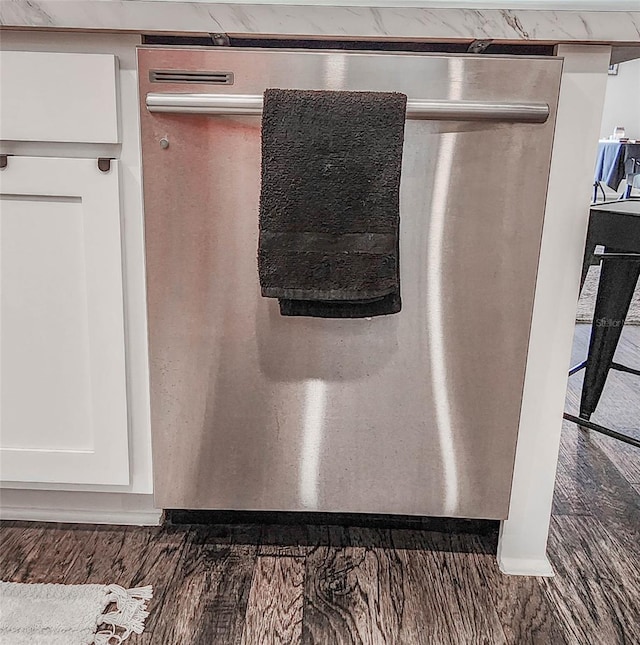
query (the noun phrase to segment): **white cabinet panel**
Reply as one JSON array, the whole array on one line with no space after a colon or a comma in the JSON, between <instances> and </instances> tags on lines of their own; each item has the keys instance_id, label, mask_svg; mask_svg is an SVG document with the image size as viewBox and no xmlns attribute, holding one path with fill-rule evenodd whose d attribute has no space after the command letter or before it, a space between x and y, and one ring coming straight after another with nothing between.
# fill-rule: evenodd
<instances>
[{"instance_id":1,"label":"white cabinet panel","mask_svg":"<svg viewBox=\"0 0 640 645\"><path fill-rule=\"evenodd\" d=\"M7 167L0 172L0 220L1 338L0 477L5 481L111 484L129 484L129 480L119 196L117 162L112 161L109 173L100 172L95 159L73 159L10 157Z\"/></svg>"},{"instance_id":2,"label":"white cabinet panel","mask_svg":"<svg viewBox=\"0 0 640 645\"><path fill-rule=\"evenodd\" d=\"M110 54L58 53L12 51L0 52L0 65L2 72L0 83L0 139L11 140L50 142L119 143L117 108L117 58Z\"/></svg>"},{"instance_id":3,"label":"white cabinet panel","mask_svg":"<svg viewBox=\"0 0 640 645\"><path fill-rule=\"evenodd\" d=\"M48 198L37 200L22 196L2 198L1 232L2 236L2 329L8 340L2 346L3 365L10 366L2 381L2 431L1 444L2 448L61 450L88 450L92 448L91 436L85 429L93 430L91 420L91 398L87 317L86 269L84 255L83 205L79 198Z\"/></svg>"}]
</instances>

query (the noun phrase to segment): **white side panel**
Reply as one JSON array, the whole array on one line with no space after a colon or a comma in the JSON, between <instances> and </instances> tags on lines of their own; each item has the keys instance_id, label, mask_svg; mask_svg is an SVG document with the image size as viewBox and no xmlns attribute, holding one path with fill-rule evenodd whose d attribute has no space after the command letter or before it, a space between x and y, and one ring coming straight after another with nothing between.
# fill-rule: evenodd
<instances>
[{"instance_id":1,"label":"white side panel","mask_svg":"<svg viewBox=\"0 0 640 645\"><path fill-rule=\"evenodd\" d=\"M128 439L126 400L118 166L114 160L108 173L100 172L94 159L69 159L12 157L0 176L0 285L2 334L0 347L1 383L0 434L0 463L2 480L38 482L60 482L125 485L129 483Z\"/></svg>"},{"instance_id":2,"label":"white side panel","mask_svg":"<svg viewBox=\"0 0 640 645\"><path fill-rule=\"evenodd\" d=\"M497 562L504 573L520 575L554 575L546 551L573 334L596 151L601 121L611 48L607 46L562 45L558 49L557 56L564 56L564 61L539 266L510 506L509 519L502 523Z\"/></svg>"},{"instance_id":3,"label":"white side panel","mask_svg":"<svg viewBox=\"0 0 640 645\"><path fill-rule=\"evenodd\" d=\"M0 54L1 79L0 84L0 139L11 140L100 143L119 143L117 111L117 60L114 55L102 54L49 53L5 51Z\"/></svg>"}]
</instances>

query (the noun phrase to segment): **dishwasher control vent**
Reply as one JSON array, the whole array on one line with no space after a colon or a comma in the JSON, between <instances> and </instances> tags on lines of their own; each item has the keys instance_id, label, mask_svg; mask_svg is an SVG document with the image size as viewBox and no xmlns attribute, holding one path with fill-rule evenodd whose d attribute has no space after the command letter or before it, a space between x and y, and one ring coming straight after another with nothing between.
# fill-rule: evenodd
<instances>
[{"instance_id":1,"label":"dishwasher control vent","mask_svg":"<svg viewBox=\"0 0 640 645\"><path fill-rule=\"evenodd\" d=\"M149 70L149 77L151 82L186 83L211 84L218 85L233 85L234 81L234 74L231 72L217 72L184 70Z\"/></svg>"}]
</instances>

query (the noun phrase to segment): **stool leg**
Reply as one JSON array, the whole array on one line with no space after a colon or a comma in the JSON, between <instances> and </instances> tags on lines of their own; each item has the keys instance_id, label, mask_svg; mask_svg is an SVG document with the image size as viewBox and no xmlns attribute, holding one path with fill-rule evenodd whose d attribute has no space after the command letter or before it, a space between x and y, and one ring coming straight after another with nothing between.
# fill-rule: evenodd
<instances>
[{"instance_id":1,"label":"stool leg","mask_svg":"<svg viewBox=\"0 0 640 645\"><path fill-rule=\"evenodd\" d=\"M580 287L580 293L581 293L588 271L591 265L591 261L596 248L599 231L593 223L594 219L592 215L589 216L589 224L585 246L585 252L584 252L582 269Z\"/></svg>"},{"instance_id":2,"label":"stool leg","mask_svg":"<svg viewBox=\"0 0 640 645\"><path fill-rule=\"evenodd\" d=\"M624 320L627 314L640 272L640 263L622 258L611 258L602 260L601 272L596 302L580 406L580 416L588 420L595 410L600 399L622 330ZM608 252L617 252L608 247Z\"/></svg>"}]
</instances>

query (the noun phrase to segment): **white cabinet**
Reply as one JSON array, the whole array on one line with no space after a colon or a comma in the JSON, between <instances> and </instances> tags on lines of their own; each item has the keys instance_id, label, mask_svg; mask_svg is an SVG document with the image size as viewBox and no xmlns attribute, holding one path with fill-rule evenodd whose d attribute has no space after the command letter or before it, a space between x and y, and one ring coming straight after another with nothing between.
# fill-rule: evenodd
<instances>
[{"instance_id":1,"label":"white cabinet","mask_svg":"<svg viewBox=\"0 0 640 645\"><path fill-rule=\"evenodd\" d=\"M0 40L0 154L9 154L6 168L0 171L0 472L1 516L9 519L156 524L161 516L153 505L143 225L136 50L141 38L134 34L83 33L3 30ZM99 172L97 158L112 158L110 172Z\"/></svg>"},{"instance_id":2,"label":"white cabinet","mask_svg":"<svg viewBox=\"0 0 640 645\"><path fill-rule=\"evenodd\" d=\"M0 420L0 474L4 481L110 484L125 485L129 483L129 465L126 390L118 161L112 161L109 172L99 170L95 159L24 157L14 156L0 173L1 397Z\"/></svg>"}]
</instances>

